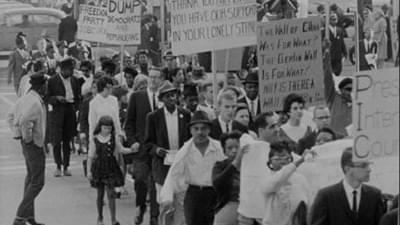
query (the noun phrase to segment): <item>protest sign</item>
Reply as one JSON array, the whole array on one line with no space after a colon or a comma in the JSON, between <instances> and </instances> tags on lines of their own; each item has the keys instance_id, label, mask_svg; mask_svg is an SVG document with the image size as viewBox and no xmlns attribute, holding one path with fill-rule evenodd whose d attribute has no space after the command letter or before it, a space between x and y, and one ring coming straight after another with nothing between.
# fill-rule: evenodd
<instances>
[{"instance_id":1,"label":"protest sign","mask_svg":"<svg viewBox=\"0 0 400 225\"><path fill-rule=\"evenodd\" d=\"M99 1L93 1L89 4L82 4L79 9L78 30L77 38L83 40L99 42L108 44L125 45L136 45L140 44L141 13L141 6L139 0L115 0L103 1L97 0Z\"/></svg>"},{"instance_id":2,"label":"protest sign","mask_svg":"<svg viewBox=\"0 0 400 225\"><path fill-rule=\"evenodd\" d=\"M393 69L376 70L359 72L354 75L354 81L353 88L354 94L353 109L354 143L354 151L353 153L355 160L365 160L384 157L395 156L399 155L399 68L391 68Z\"/></svg>"},{"instance_id":3,"label":"protest sign","mask_svg":"<svg viewBox=\"0 0 400 225\"><path fill-rule=\"evenodd\" d=\"M299 19L283 20L258 24L257 35L258 61L260 80L260 92L262 111L271 111L282 110L283 101L286 96L291 93L296 93L304 97L307 106L322 104L324 102L323 83L323 72L321 42L321 20L318 16Z\"/></svg>"},{"instance_id":4,"label":"protest sign","mask_svg":"<svg viewBox=\"0 0 400 225\"><path fill-rule=\"evenodd\" d=\"M188 54L246 46L256 44L255 25L257 11L255 0L168 0L168 7L171 13L171 33L172 51L176 54Z\"/></svg>"},{"instance_id":5,"label":"protest sign","mask_svg":"<svg viewBox=\"0 0 400 225\"><path fill-rule=\"evenodd\" d=\"M345 177L341 165L341 155L345 149L353 146L354 139L343 139L326 143L322 145L314 146L313 150L318 154L312 162L307 161L298 168L298 172L305 176L310 186L310 194L314 197L321 188L338 183ZM399 166L397 157L389 157L385 158L376 158L370 166L371 171L370 175L370 179L367 183L380 189L383 193L396 194L399 192Z\"/></svg>"}]
</instances>

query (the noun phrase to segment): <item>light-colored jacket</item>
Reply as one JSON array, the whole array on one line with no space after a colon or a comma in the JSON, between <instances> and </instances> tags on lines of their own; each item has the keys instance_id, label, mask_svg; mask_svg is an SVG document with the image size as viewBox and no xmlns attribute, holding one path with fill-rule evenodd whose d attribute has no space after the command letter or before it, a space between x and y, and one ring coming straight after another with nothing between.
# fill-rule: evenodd
<instances>
[{"instance_id":1,"label":"light-colored jacket","mask_svg":"<svg viewBox=\"0 0 400 225\"><path fill-rule=\"evenodd\" d=\"M161 191L160 198L160 203L172 203L174 199L174 195L180 193L185 192L188 186L185 170L185 164L184 162L186 157L190 151L193 147L194 143L193 142L193 138L192 138L185 143L178 152L172 165L170 168ZM221 156L221 158L224 157L223 151L219 141L209 138L211 147L217 149L217 150Z\"/></svg>"},{"instance_id":2,"label":"light-colored jacket","mask_svg":"<svg viewBox=\"0 0 400 225\"><path fill-rule=\"evenodd\" d=\"M27 94L21 97L17 102L14 108L10 114L8 120L9 124L13 130L16 137L20 137L27 143L33 141L35 145L39 147L43 147L44 145L46 130L46 109L44 103L42 99L36 91L30 90Z\"/></svg>"}]
</instances>

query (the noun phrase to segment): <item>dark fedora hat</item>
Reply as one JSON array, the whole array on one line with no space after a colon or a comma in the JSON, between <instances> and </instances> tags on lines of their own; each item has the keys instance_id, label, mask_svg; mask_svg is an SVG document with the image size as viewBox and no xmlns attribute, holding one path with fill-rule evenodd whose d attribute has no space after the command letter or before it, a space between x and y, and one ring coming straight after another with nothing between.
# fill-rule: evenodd
<instances>
[{"instance_id":1,"label":"dark fedora hat","mask_svg":"<svg viewBox=\"0 0 400 225\"><path fill-rule=\"evenodd\" d=\"M243 84L250 83L254 84L258 84L259 82L258 72L252 72L248 74L243 82Z\"/></svg>"},{"instance_id":2,"label":"dark fedora hat","mask_svg":"<svg viewBox=\"0 0 400 225\"><path fill-rule=\"evenodd\" d=\"M164 95L165 94L171 92L177 92L177 89L168 81L166 81L160 88L158 97L159 97L160 100Z\"/></svg>"},{"instance_id":3,"label":"dark fedora hat","mask_svg":"<svg viewBox=\"0 0 400 225\"><path fill-rule=\"evenodd\" d=\"M201 123L206 124L210 126L212 125L212 124L206 112L199 110L200 111L195 111L193 115L189 124L189 126L191 126L195 124Z\"/></svg>"},{"instance_id":4,"label":"dark fedora hat","mask_svg":"<svg viewBox=\"0 0 400 225\"><path fill-rule=\"evenodd\" d=\"M172 50L167 50L164 54L163 58L166 59L174 59L178 56L173 55Z\"/></svg>"},{"instance_id":5,"label":"dark fedora hat","mask_svg":"<svg viewBox=\"0 0 400 225\"><path fill-rule=\"evenodd\" d=\"M186 97L194 96L198 96L197 86L194 84L186 84L185 86L184 84L183 95L186 99Z\"/></svg>"},{"instance_id":6,"label":"dark fedora hat","mask_svg":"<svg viewBox=\"0 0 400 225\"><path fill-rule=\"evenodd\" d=\"M31 75L30 80L31 81L29 81L32 86L41 86L45 84L46 82L46 76L45 78L44 73L43 71L39 71L35 73L36 74Z\"/></svg>"}]
</instances>

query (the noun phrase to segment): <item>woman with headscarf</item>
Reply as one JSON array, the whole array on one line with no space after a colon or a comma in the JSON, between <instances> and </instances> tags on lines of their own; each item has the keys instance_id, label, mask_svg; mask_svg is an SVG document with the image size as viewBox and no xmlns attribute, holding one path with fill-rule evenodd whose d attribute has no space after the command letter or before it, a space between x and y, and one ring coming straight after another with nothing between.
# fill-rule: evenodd
<instances>
[{"instance_id":1,"label":"woman with headscarf","mask_svg":"<svg viewBox=\"0 0 400 225\"><path fill-rule=\"evenodd\" d=\"M375 22L373 26L373 38L374 40L378 45L377 68L379 69L383 68L384 64L384 61L387 57L387 37L386 33L387 25L383 11L380 9L376 9L375 16Z\"/></svg>"}]
</instances>

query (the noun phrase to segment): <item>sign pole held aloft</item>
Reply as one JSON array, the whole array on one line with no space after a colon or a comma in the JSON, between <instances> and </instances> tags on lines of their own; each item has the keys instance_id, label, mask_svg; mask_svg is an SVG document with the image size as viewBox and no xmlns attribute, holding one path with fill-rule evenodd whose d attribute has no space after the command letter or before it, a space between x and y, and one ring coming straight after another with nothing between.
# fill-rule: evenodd
<instances>
[{"instance_id":1,"label":"sign pole held aloft","mask_svg":"<svg viewBox=\"0 0 400 225\"><path fill-rule=\"evenodd\" d=\"M123 66L124 50L124 45L121 45L120 48L121 53L120 54L120 73L122 74L123 72L123 68L124 70ZM122 77L121 75L121 79L122 80L123 75Z\"/></svg>"},{"instance_id":2,"label":"sign pole held aloft","mask_svg":"<svg viewBox=\"0 0 400 225\"><path fill-rule=\"evenodd\" d=\"M329 3L326 3L325 6L326 13L325 16L326 14L325 19L325 38L329 40L329 20L330 14Z\"/></svg>"},{"instance_id":3,"label":"sign pole held aloft","mask_svg":"<svg viewBox=\"0 0 400 225\"><path fill-rule=\"evenodd\" d=\"M359 44L360 40L359 39L359 27L358 10L356 10L355 13L355 46L356 65L356 70L357 72L360 71L360 60L359 49L360 51Z\"/></svg>"},{"instance_id":4,"label":"sign pole held aloft","mask_svg":"<svg viewBox=\"0 0 400 225\"><path fill-rule=\"evenodd\" d=\"M216 52L214 49L212 52L211 59L212 57L212 67L213 85L213 101L214 109L217 109L217 99L218 91L217 74Z\"/></svg>"},{"instance_id":5,"label":"sign pole held aloft","mask_svg":"<svg viewBox=\"0 0 400 225\"><path fill-rule=\"evenodd\" d=\"M225 61L225 65L224 72L225 70L225 75L228 73L229 65L230 49L228 49L230 48L226 49Z\"/></svg>"}]
</instances>

